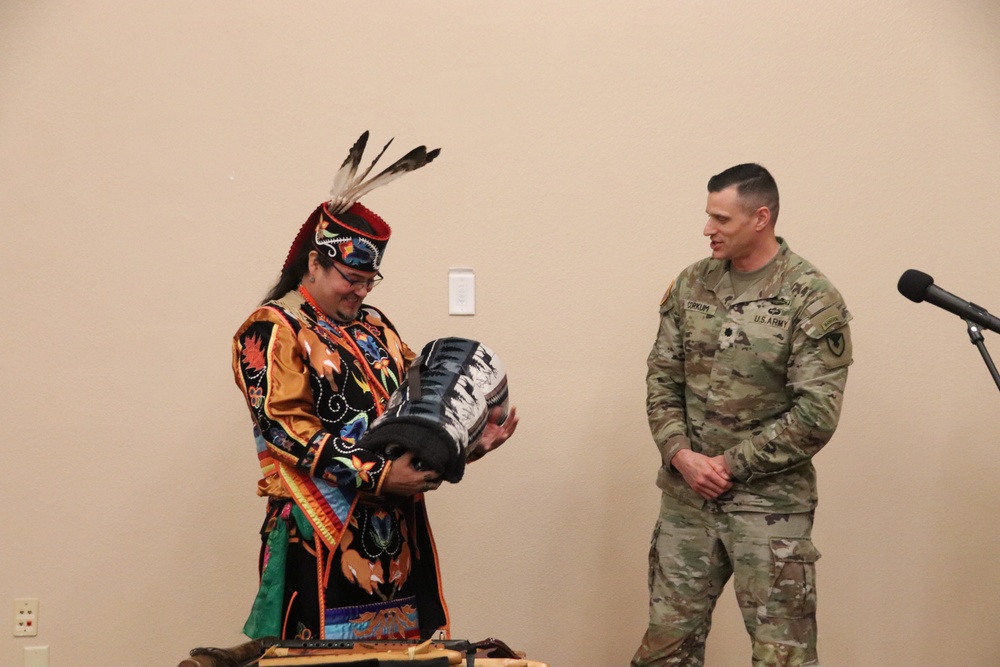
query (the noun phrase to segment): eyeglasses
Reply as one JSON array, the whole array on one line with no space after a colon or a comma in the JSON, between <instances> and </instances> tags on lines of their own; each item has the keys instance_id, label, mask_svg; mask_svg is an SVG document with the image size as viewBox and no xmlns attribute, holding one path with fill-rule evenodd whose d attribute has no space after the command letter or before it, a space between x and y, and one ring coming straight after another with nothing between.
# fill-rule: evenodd
<instances>
[{"instance_id":1,"label":"eyeglasses","mask_svg":"<svg viewBox=\"0 0 1000 667\"><path fill-rule=\"evenodd\" d=\"M342 272L335 263L331 266L350 284L351 289L355 290L363 286L368 291L370 291L382 281L383 277L380 272L376 272L376 276L365 280L354 280Z\"/></svg>"}]
</instances>

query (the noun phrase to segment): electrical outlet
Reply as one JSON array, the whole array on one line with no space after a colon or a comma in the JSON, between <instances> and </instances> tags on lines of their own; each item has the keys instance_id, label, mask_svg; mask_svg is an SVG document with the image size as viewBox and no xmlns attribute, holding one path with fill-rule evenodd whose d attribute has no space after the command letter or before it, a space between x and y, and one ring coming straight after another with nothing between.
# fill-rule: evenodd
<instances>
[{"instance_id":1,"label":"electrical outlet","mask_svg":"<svg viewBox=\"0 0 1000 667\"><path fill-rule=\"evenodd\" d=\"M13 635L18 637L25 636L36 636L38 632L38 598L19 598L14 600L14 612Z\"/></svg>"}]
</instances>

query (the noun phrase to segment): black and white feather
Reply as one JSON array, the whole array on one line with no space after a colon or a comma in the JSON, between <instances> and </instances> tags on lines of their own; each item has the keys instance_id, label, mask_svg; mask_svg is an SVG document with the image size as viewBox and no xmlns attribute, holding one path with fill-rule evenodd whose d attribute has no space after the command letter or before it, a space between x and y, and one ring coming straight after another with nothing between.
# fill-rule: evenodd
<instances>
[{"instance_id":1,"label":"black and white feather","mask_svg":"<svg viewBox=\"0 0 1000 667\"><path fill-rule=\"evenodd\" d=\"M336 214L347 210L363 196L372 190L385 185L406 173L418 169L431 162L440 152L440 148L428 151L424 145L415 148L388 167L366 181L367 177L393 140L387 143L367 168L358 176L358 169L369 138L369 132L365 131L351 148L347 157L337 173L330 192L331 198L328 208L331 213Z\"/></svg>"}]
</instances>

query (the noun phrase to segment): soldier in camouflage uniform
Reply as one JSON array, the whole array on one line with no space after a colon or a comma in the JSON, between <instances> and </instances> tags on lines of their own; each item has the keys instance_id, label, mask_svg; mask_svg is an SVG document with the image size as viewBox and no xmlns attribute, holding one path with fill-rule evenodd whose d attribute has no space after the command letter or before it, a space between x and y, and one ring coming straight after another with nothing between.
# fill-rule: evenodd
<instances>
[{"instance_id":1,"label":"soldier in camouflage uniform","mask_svg":"<svg viewBox=\"0 0 1000 667\"><path fill-rule=\"evenodd\" d=\"M837 425L852 352L848 323L851 318L839 293L819 270L794 253L773 231L778 212L778 191L772 176L760 165L746 164L730 168L710 180L705 235L710 237L712 256L685 269L668 290L661 305L659 334L648 359L647 409L651 430L664 462L656 482L664 493L650 548L650 617L648 629L632 661L633 667L701 666L714 605L730 576L752 644L753 666L817 665L815 563L820 556L810 537L817 497L816 474L811 459L829 441Z\"/></svg>"}]
</instances>

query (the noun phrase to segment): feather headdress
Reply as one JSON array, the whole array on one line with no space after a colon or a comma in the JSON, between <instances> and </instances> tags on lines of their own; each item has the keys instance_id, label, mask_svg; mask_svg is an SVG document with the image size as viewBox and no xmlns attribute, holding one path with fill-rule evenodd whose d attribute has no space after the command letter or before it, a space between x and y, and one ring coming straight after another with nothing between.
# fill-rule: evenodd
<instances>
[{"instance_id":1,"label":"feather headdress","mask_svg":"<svg viewBox=\"0 0 1000 667\"><path fill-rule=\"evenodd\" d=\"M330 192L331 198L327 208L331 213L336 214L347 210L365 194L429 163L439 155L440 149L427 150L426 146L418 146L366 182L365 179L393 141L391 138L367 168L359 176L357 172L370 134L366 130L353 145L347 157L339 169Z\"/></svg>"},{"instance_id":2,"label":"feather headdress","mask_svg":"<svg viewBox=\"0 0 1000 667\"><path fill-rule=\"evenodd\" d=\"M391 232L389 225L380 217L357 202L363 195L429 163L439 155L440 149L427 150L425 145L417 147L371 178L367 178L392 141L388 142L363 172L358 171L370 134L366 130L353 145L336 175L330 193L331 199L318 207L302 226L287 255L283 271L287 271L303 251L305 245L312 237L313 247L334 260L362 271L378 271L383 253Z\"/></svg>"}]
</instances>

